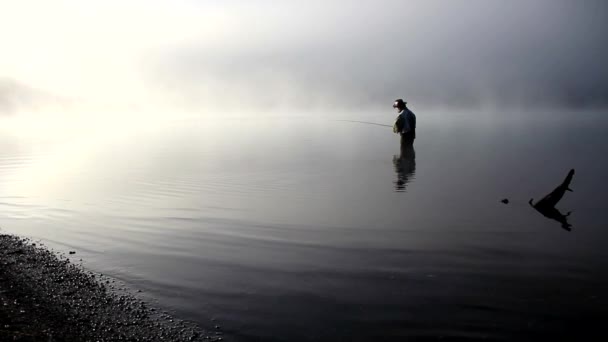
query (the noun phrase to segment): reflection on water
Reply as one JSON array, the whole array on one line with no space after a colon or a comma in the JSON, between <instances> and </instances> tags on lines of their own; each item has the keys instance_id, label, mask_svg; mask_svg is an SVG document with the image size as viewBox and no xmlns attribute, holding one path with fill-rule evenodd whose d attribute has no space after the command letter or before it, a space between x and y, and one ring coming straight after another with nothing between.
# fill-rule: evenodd
<instances>
[{"instance_id":1,"label":"reflection on water","mask_svg":"<svg viewBox=\"0 0 608 342\"><path fill-rule=\"evenodd\" d=\"M394 182L396 191L405 191L407 184L413 180L415 174L416 166L414 145L414 140L405 136L401 136L400 141L400 156L395 155L393 158L393 162L397 178Z\"/></svg>"},{"instance_id":2,"label":"reflection on water","mask_svg":"<svg viewBox=\"0 0 608 342\"><path fill-rule=\"evenodd\" d=\"M546 207L535 207L536 210L544 216L548 218L559 222L562 228L568 231L572 231L572 225L568 221L569 216L572 215L570 211L564 214L558 209L553 207L544 208Z\"/></svg>"},{"instance_id":3,"label":"reflection on water","mask_svg":"<svg viewBox=\"0 0 608 342\"><path fill-rule=\"evenodd\" d=\"M134 132L119 138L40 142L0 135L0 227L5 231L39 238L58 250L75 250L89 268L119 278L177 314L209 328L220 324L227 338L234 341L397 341L422 339L471 340L527 340L530 336L581 339L595 332L608 315L608 281L606 213L603 203L608 167L597 160L608 153L604 125L583 123L579 115L569 115L577 123L542 122L542 131L529 123L457 125L462 119L425 124L414 145L402 144L392 163L386 157L396 148L394 134L386 127L362 124L298 122L295 130L293 120L260 120L171 124L154 131ZM549 189L539 179L561 179L570 167L577 167L576 192L564 197L560 205L577 209L575 234L566 234L528 207L526 200ZM494 200L508 195L512 203L506 206ZM424 156L424 163L415 164L415 151ZM360 121L378 121L371 114ZM596 154L587 153L592 145Z\"/></svg>"}]
</instances>

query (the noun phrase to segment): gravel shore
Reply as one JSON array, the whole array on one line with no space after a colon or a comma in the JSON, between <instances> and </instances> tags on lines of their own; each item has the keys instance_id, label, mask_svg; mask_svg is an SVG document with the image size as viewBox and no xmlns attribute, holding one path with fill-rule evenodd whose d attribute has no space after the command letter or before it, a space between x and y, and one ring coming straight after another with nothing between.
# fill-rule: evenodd
<instances>
[{"instance_id":1,"label":"gravel shore","mask_svg":"<svg viewBox=\"0 0 608 342\"><path fill-rule=\"evenodd\" d=\"M197 326L159 314L155 309L129 295L119 294L103 284L100 276L90 272L70 262L68 258L60 257L29 240L9 235L0 235L0 341L187 341L217 341L222 339L217 332L206 333Z\"/></svg>"}]
</instances>

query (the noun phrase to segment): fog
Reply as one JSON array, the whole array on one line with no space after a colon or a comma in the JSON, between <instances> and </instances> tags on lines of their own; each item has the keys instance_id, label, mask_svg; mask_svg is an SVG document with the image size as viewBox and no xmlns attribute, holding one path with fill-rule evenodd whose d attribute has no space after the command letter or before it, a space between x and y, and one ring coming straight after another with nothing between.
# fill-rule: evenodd
<instances>
[{"instance_id":1,"label":"fog","mask_svg":"<svg viewBox=\"0 0 608 342\"><path fill-rule=\"evenodd\" d=\"M82 105L88 108L167 113L192 112L220 115L225 111L282 109L292 105L304 109L326 108L384 107L398 96L419 107L598 107L608 104L608 38L608 3L600 0L574 1L535 0L531 1L339 1L116 1L92 2L64 0L51 1L0 1L0 40L4 44L0 64L0 113L13 114L60 103L62 110Z\"/></svg>"}]
</instances>

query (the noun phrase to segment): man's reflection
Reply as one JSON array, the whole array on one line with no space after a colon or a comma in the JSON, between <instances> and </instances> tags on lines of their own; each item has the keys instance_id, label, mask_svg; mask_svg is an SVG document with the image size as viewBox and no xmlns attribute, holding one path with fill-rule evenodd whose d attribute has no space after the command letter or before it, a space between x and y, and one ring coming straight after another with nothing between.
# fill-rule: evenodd
<instances>
[{"instance_id":1,"label":"man's reflection","mask_svg":"<svg viewBox=\"0 0 608 342\"><path fill-rule=\"evenodd\" d=\"M397 180L394 182L396 191L405 191L406 186L414 177L416 165L415 160L415 151L413 145L414 138L406 136L401 136L400 149L400 156L395 155L393 158L393 162L397 176Z\"/></svg>"}]
</instances>

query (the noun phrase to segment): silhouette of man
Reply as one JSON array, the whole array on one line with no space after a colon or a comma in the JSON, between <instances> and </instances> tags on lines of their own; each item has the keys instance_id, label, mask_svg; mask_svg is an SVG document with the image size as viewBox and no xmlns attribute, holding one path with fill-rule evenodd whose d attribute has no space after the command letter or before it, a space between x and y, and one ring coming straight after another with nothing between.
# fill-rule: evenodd
<instances>
[{"instance_id":1,"label":"silhouette of man","mask_svg":"<svg viewBox=\"0 0 608 342\"><path fill-rule=\"evenodd\" d=\"M407 103L401 99L396 99L393 105L393 108L397 109L399 114L396 119L395 123L393 127L393 132L401 134L402 140L409 141L414 141L416 134L416 117L412 111L406 107Z\"/></svg>"}]
</instances>

